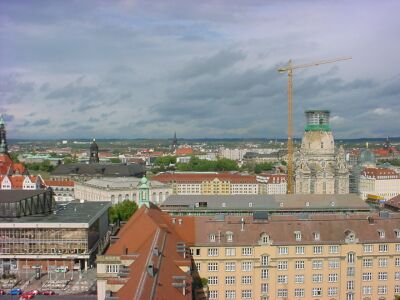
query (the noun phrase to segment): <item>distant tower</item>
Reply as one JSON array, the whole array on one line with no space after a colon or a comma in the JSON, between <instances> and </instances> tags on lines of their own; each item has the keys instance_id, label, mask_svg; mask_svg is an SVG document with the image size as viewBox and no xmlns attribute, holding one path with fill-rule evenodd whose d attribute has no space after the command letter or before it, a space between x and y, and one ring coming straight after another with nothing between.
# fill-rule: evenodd
<instances>
[{"instance_id":1,"label":"distant tower","mask_svg":"<svg viewBox=\"0 0 400 300\"><path fill-rule=\"evenodd\" d=\"M2 116L0 116L0 154L8 154L8 147L7 143L6 134L5 124L4 120Z\"/></svg>"},{"instance_id":2,"label":"distant tower","mask_svg":"<svg viewBox=\"0 0 400 300\"><path fill-rule=\"evenodd\" d=\"M93 141L90 146L90 155L89 162L90 164L95 163L99 163L99 149L97 143L96 144L95 139L93 139Z\"/></svg>"},{"instance_id":3,"label":"distant tower","mask_svg":"<svg viewBox=\"0 0 400 300\"><path fill-rule=\"evenodd\" d=\"M311 110L305 112L307 122L302 141L301 148L298 152L296 159L295 180L295 193L302 194L345 194L349 193L349 172L345 158L344 147L340 147L338 151L335 151L334 141L329 122L330 111L324 110Z\"/></svg>"},{"instance_id":4,"label":"distant tower","mask_svg":"<svg viewBox=\"0 0 400 300\"><path fill-rule=\"evenodd\" d=\"M176 134L176 133L175 131L172 143L172 148L173 150L177 149L178 145L178 140Z\"/></svg>"},{"instance_id":5,"label":"distant tower","mask_svg":"<svg viewBox=\"0 0 400 300\"><path fill-rule=\"evenodd\" d=\"M388 136L383 146L383 148L387 150L391 148L391 144L389 138L389 136Z\"/></svg>"},{"instance_id":6,"label":"distant tower","mask_svg":"<svg viewBox=\"0 0 400 300\"><path fill-rule=\"evenodd\" d=\"M139 191L139 199L138 203L139 209L142 205L146 205L148 207L150 207L150 203L149 196L150 195L149 191L150 187L147 179L144 175L141 180L138 187Z\"/></svg>"}]
</instances>

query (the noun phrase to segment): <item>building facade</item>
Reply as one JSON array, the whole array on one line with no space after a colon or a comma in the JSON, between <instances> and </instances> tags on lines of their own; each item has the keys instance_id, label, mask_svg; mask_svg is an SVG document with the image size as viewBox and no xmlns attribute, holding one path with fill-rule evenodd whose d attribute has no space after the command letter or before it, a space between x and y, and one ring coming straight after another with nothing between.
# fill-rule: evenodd
<instances>
[{"instance_id":1,"label":"building facade","mask_svg":"<svg viewBox=\"0 0 400 300\"><path fill-rule=\"evenodd\" d=\"M333 137L329 123L329 118L330 112L325 110L306 111L307 123L303 137L301 147L297 154L295 165L295 193L304 194L345 194L349 193L349 172L345 157L345 153L342 146L336 151Z\"/></svg>"},{"instance_id":2,"label":"building facade","mask_svg":"<svg viewBox=\"0 0 400 300\"><path fill-rule=\"evenodd\" d=\"M140 179L132 177L119 177L113 178L92 179L85 182L76 182L74 188L74 196L77 200L94 201L110 201L114 204L122 202L124 200L132 200L138 202L139 196L138 188L140 183ZM159 182L155 180L151 180L149 183L150 187L149 194L150 192L150 199L154 204L159 204L165 201L168 196L172 194L172 189L170 185Z\"/></svg>"},{"instance_id":3,"label":"building facade","mask_svg":"<svg viewBox=\"0 0 400 300\"><path fill-rule=\"evenodd\" d=\"M380 196L387 200L388 200L400 194L400 175L392 169L382 168L365 168L361 173L359 180L359 194L363 199L367 199L368 195Z\"/></svg>"},{"instance_id":4,"label":"building facade","mask_svg":"<svg viewBox=\"0 0 400 300\"><path fill-rule=\"evenodd\" d=\"M75 185L74 181L66 180L45 180L44 184L45 184L46 187L50 187L53 191L53 193L55 201L71 201L75 199L74 194L74 185Z\"/></svg>"},{"instance_id":5,"label":"building facade","mask_svg":"<svg viewBox=\"0 0 400 300\"><path fill-rule=\"evenodd\" d=\"M172 185L173 194L180 195L224 195L255 194L259 194L259 184L257 181L255 176L235 174L219 173L162 173L152 177L152 179L164 183Z\"/></svg>"},{"instance_id":6,"label":"building facade","mask_svg":"<svg viewBox=\"0 0 400 300\"><path fill-rule=\"evenodd\" d=\"M286 194L287 192L287 175L285 174L261 174L256 176L256 178L259 183L259 190L260 194Z\"/></svg>"}]
</instances>

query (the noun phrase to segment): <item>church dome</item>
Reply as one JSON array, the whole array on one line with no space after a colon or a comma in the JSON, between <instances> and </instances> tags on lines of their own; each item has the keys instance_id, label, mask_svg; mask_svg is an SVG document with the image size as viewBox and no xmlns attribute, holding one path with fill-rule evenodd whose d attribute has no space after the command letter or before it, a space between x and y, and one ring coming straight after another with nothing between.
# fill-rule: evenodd
<instances>
[{"instance_id":1,"label":"church dome","mask_svg":"<svg viewBox=\"0 0 400 300\"><path fill-rule=\"evenodd\" d=\"M146 184L148 181L148 179L144 176L143 176L140 181L141 184Z\"/></svg>"}]
</instances>

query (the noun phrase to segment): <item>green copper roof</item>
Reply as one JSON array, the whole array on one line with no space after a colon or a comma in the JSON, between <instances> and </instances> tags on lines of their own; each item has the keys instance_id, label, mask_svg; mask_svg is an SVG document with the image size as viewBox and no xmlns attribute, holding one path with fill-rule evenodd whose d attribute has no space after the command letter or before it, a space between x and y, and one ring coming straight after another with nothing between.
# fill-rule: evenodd
<instances>
[{"instance_id":1,"label":"green copper roof","mask_svg":"<svg viewBox=\"0 0 400 300\"><path fill-rule=\"evenodd\" d=\"M322 125L308 125L305 127L305 131L331 131L331 129L329 125L325 124L320 124Z\"/></svg>"}]
</instances>

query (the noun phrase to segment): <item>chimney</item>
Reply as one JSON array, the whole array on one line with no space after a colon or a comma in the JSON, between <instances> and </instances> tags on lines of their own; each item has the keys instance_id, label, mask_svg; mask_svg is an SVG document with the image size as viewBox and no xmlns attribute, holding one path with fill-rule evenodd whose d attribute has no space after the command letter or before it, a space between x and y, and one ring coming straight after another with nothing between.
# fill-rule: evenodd
<instances>
[{"instance_id":1,"label":"chimney","mask_svg":"<svg viewBox=\"0 0 400 300\"><path fill-rule=\"evenodd\" d=\"M244 222L245 224L244 219L242 216L241 221L241 231L244 231Z\"/></svg>"}]
</instances>

